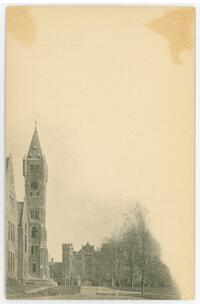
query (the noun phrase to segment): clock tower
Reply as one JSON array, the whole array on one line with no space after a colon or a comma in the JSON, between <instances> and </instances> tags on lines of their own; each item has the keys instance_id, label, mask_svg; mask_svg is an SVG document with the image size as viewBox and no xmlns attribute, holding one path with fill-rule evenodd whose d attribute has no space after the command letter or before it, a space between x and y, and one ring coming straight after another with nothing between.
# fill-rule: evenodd
<instances>
[{"instance_id":1,"label":"clock tower","mask_svg":"<svg viewBox=\"0 0 200 304\"><path fill-rule=\"evenodd\" d=\"M28 219L28 238L29 242L28 251L29 256L28 269L29 274L30 278L37 278L43 279L48 278L48 258L47 243L46 220L46 194L47 172L47 164L40 145L38 134L36 125L28 152L23 161L23 175L25 179L25 202L27 207Z\"/></svg>"}]
</instances>

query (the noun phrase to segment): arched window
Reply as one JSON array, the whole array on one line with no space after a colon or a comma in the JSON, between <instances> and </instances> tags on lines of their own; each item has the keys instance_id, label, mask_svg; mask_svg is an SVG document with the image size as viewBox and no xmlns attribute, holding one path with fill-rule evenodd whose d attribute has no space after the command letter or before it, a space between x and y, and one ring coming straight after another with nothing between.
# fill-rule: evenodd
<instances>
[{"instance_id":1,"label":"arched window","mask_svg":"<svg viewBox=\"0 0 200 304\"><path fill-rule=\"evenodd\" d=\"M38 238L38 231L37 227L33 227L31 231L31 237L34 238Z\"/></svg>"}]
</instances>

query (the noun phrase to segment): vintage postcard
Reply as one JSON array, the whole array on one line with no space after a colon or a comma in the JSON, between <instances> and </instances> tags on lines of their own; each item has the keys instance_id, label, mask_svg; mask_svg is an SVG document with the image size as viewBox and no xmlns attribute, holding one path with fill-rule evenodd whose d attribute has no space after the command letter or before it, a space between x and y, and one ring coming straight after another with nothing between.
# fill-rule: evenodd
<instances>
[{"instance_id":1,"label":"vintage postcard","mask_svg":"<svg viewBox=\"0 0 200 304\"><path fill-rule=\"evenodd\" d=\"M7 6L6 11L6 192L5 198L6 272L6 298L11 299L133 299L194 299L194 119L195 77L195 11L193 7L169 6Z\"/></svg>"}]
</instances>

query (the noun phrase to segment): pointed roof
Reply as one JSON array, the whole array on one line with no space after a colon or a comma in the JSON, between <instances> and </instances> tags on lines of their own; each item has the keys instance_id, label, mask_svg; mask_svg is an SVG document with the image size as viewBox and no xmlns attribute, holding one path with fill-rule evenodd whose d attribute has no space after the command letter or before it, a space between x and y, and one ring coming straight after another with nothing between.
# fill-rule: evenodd
<instances>
[{"instance_id":1,"label":"pointed roof","mask_svg":"<svg viewBox=\"0 0 200 304\"><path fill-rule=\"evenodd\" d=\"M37 129L35 125L35 128L32 138L28 153L28 158L41 158L42 156L42 150L40 145Z\"/></svg>"},{"instance_id":2,"label":"pointed roof","mask_svg":"<svg viewBox=\"0 0 200 304\"><path fill-rule=\"evenodd\" d=\"M8 157L6 157L6 183L7 185L6 190L8 191L12 190L11 191L15 197L15 188L14 171L12 159L12 155L10 153Z\"/></svg>"}]
</instances>

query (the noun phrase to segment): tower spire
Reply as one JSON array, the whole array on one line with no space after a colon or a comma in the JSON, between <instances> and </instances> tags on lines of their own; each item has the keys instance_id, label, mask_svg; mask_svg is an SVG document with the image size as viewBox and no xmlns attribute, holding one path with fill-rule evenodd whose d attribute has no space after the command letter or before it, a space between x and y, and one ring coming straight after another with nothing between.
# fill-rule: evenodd
<instances>
[{"instance_id":1,"label":"tower spire","mask_svg":"<svg viewBox=\"0 0 200 304\"><path fill-rule=\"evenodd\" d=\"M35 128L32 138L28 153L28 156L32 158L38 158L42 157L42 151L39 140L37 129L37 122L35 119Z\"/></svg>"}]
</instances>

